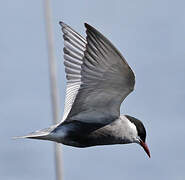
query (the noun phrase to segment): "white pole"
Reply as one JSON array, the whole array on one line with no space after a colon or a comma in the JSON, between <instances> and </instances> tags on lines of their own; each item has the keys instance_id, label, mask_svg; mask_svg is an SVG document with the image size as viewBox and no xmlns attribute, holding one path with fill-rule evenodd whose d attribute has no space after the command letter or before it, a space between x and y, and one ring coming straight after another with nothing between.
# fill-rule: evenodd
<instances>
[{"instance_id":1,"label":"white pole","mask_svg":"<svg viewBox=\"0 0 185 180\"><path fill-rule=\"evenodd\" d=\"M53 120L53 124L57 124L60 118L59 115L59 99L57 83L57 82L56 63L54 49L54 41L52 25L52 15L51 11L50 0L44 0L45 21L46 27L47 40L48 50L49 67L50 73L50 78L51 94L52 106ZM61 157L62 153L61 149L61 145L55 143L54 145L55 153L55 158L56 180L62 180L62 159Z\"/></svg>"}]
</instances>

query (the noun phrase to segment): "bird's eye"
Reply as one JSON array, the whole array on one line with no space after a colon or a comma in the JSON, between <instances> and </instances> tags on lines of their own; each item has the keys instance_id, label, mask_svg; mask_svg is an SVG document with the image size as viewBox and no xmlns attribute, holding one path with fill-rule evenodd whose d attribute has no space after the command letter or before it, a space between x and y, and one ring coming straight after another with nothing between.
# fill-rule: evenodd
<instances>
[{"instance_id":1,"label":"bird's eye","mask_svg":"<svg viewBox=\"0 0 185 180\"><path fill-rule=\"evenodd\" d=\"M137 143L139 143L139 145L142 141L140 137L138 135L136 138Z\"/></svg>"}]
</instances>

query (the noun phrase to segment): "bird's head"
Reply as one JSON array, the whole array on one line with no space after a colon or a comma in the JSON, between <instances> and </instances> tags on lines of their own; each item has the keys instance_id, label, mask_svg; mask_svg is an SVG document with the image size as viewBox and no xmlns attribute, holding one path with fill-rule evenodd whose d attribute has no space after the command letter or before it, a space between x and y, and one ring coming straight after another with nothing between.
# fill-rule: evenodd
<instances>
[{"instance_id":1,"label":"bird's head","mask_svg":"<svg viewBox=\"0 0 185 180\"><path fill-rule=\"evenodd\" d=\"M137 135L138 136L134 137L134 141L142 146L145 151L150 158L150 152L148 147L145 141L146 139L146 131L144 126L142 122L139 120L131 116L127 115L126 114L127 119L136 126Z\"/></svg>"}]
</instances>

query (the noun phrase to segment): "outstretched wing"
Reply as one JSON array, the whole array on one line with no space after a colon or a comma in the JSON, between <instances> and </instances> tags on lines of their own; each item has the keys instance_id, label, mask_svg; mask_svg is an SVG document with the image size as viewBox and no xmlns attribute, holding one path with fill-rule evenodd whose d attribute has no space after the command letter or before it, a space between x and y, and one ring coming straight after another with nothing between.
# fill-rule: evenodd
<instances>
[{"instance_id":1,"label":"outstretched wing","mask_svg":"<svg viewBox=\"0 0 185 180\"><path fill-rule=\"evenodd\" d=\"M64 46L65 46L63 50L64 52L64 61L66 76L67 81L66 90L65 104L63 116L62 121L64 121L69 113L71 109L72 105L74 101L79 88L80 88L81 82L81 66L83 62L84 51L85 51L87 41L82 37L70 27L66 24L62 22L60 22L61 27L62 27L64 42Z\"/></svg>"},{"instance_id":2,"label":"outstretched wing","mask_svg":"<svg viewBox=\"0 0 185 180\"><path fill-rule=\"evenodd\" d=\"M135 79L134 74L124 58L108 39L107 39L93 27L85 23L87 37L83 45L85 45L83 54L81 49L81 54L74 53L71 49L70 53L64 49L64 54L67 54L71 57L77 58L73 54L78 54L80 57L80 62L83 63L78 65L78 70L74 71L74 68L70 69L72 74L74 74L78 76L77 80L79 84L78 89L76 88L75 94L72 105L65 121L66 122L70 122L74 121L91 125L97 125L100 127L110 123L119 117L120 113L120 106L122 102L130 92L134 89ZM70 72L67 71L67 77ZM72 45L72 49L76 46ZM65 63L66 70L68 69Z\"/></svg>"}]
</instances>

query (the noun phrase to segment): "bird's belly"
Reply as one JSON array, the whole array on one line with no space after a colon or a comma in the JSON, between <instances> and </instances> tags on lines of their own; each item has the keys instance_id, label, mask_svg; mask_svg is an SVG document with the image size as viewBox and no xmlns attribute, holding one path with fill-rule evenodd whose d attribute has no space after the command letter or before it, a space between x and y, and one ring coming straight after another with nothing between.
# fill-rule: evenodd
<instances>
[{"instance_id":1,"label":"bird's belly","mask_svg":"<svg viewBox=\"0 0 185 180\"><path fill-rule=\"evenodd\" d=\"M87 129L83 123L82 124L78 123L73 123L63 124L63 125L56 128L54 133L55 135L55 141L69 146L80 147L87 147L101 145L121 144L131 143L130 142L130 141L124 133L120 133L121 131L125 132L124 129L121 129L121 125L117 123L117 121L112 124L103 127L93 131L87 131Z\"/></svg>"},{"instance_id":2,"label":"bird's belly","mask_svg":"<svg viewBox=\"0 0 185 180\"><path fill-rule=\"evenodd\" d=\"M65 124L56 128L52 133L52 135L50 136L54 137L50 139L56 142L61 143L65 145L76 147L88 147L87 142L88 141L87 137L88 137L87 133L84 134L77 125L73 123L68 123L70 124Z\"/></svg>"},{"instance_id":3,"label":"bird's belly","mask_svg":"<svg viewBox=\"0 0 185 180\"><path fill-rule=\"evenodd\" d=\"M64 125L59 128L56 129L53 133L54 141L61 143L65 145L82 148L87 147L99 145L117 144L121 143L122 142L117 139L115 141L115 138L108 135L101 135L94 132L90 133L84 133L77 131L76 131L69 126Z\"/></svg>"},{"instance_id":4,"label":"bird's belly","mask_svg":"<svg viewBox=\"0 0 185 180\"><path fill-rule=\"evenodd\" d=\"M110 137L95 137L90 135L86 135L86 137L79 137L81 136L71 137L69 136L62 140L60 143L70 146L82 148L87 147L102 145L108 145L119 144L123 144L123 142L124 141L120 140ZM126 141L125 143L127 143Z\"/></svg>"}]
</instances>

